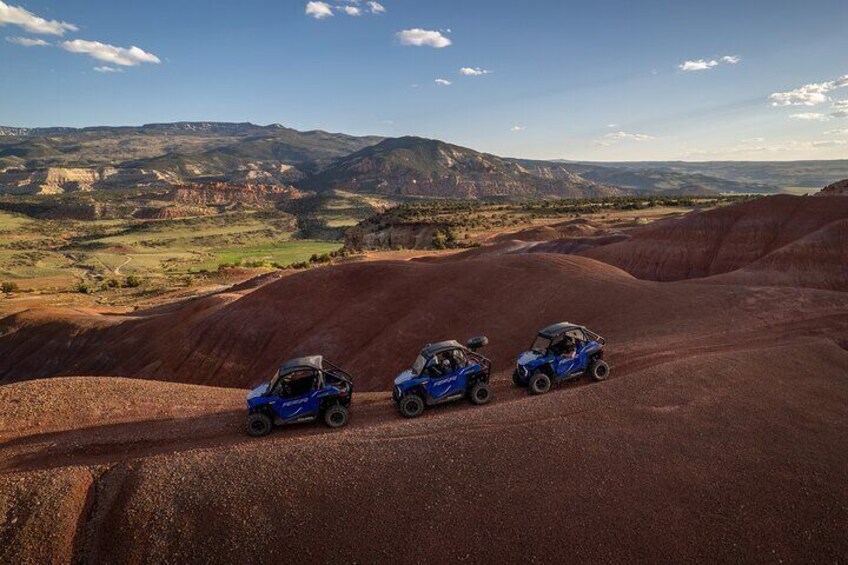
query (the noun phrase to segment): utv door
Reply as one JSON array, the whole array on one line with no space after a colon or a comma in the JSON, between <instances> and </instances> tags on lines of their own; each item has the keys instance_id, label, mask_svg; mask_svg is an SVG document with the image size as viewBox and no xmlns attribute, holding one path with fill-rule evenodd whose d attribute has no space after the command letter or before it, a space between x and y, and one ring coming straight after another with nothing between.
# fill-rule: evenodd
<instances>
[{"instance_id":1,"label":"utv door","mask_svg":"<svg viewBox=\"0 0 848 565\"><path fill-rule=\"evenodd\" d=\"M295 375L284 386L276 406L276 410L281 420L288 421L317 416L320 401L318 397L321 379L319 374L313 371L305 375Z\"/></svg>"},{"instance_id":2,"label":"utv door","mask_svg":"<svg viewBox=\"0 0 848 565\"><path fill-rule=\"evenodd\" d=\"M579 354L572 359L569 359L558 355L553 363L555 372L558 377L564 377L573 372L579 367L579 361L580 357Z\"/></svg>"},{"instance_id":3,"label":"utv door","mask_svg":"<svg viewBox=\"0 0 848 565\"><path fill-rule=\"evenodd\" d=\"M460 379L459 371L453 371L443 375L431 377L426 385L427 391L431 398L436 401L443 399L456 393L460 389L458 382Z\"/></svg>"}]
</instances>

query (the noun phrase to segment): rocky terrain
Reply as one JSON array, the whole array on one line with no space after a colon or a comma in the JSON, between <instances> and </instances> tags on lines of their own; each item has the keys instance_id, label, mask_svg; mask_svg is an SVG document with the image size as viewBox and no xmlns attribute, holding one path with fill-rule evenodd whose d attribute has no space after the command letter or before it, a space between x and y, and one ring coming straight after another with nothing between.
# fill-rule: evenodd
<instances>
[{"instance_id":1,"label":"rocky terrain","mask_svg":"<svg viewBox=\"0 0 848 565\"><path fill-rule=\"evenodd\" d=\"M339 188L359 192L393 195L463 198L479 198L499 196L530 197L545 195L571 198L611 196L625 194L619 188L587 181L559 166L526 168L514 162L435 140L412 137L385 140L340 160L302 183L304 187L316 190L325 187Z\"/></svg>"},{"instance_id":2,"label":"rocky terrain","mask_svg":"<svg viewBox=\"0 0 848 565\"><path fill-rule=\"evenodd\" d=\"M599 174L604 174L611 169L620 173L634 174L636 179L640 178L640 173L656 174L667 173L670 179L677 175L678 181L692 175L702 175L712 180L723 179L743 184L788 187L802 187L817 189L836 180L848 177L848 159L824 161L820 160L798 161L723 161L693 162L673 161L580 163L568 162L565 163L583 176L584 166L590 171L601 169ZM586 174L587 179L592 174Z\"/></svg>"},{"instance_id":3,"label":"rocky terrain","mask_svg":"<svg viewBox=\"0 0 848 565\"><path fill-rule=\"evenodd\" d=\"M0 152L0 193L54 193L63 191L172 185L195 181L224 181L234 183L290 184L318 166L380 141L380 137L359 137L316 131L302 132L278 125L262 126L213 122L205 123L180 122L171 124L153 124L137 127L48 128L0 128Z\"/></svg>"},{"instance_id":4,"label":"rocky terrain","mask_svg":"<svg viewBox=\"0 0 848 565\"><path fill-rule=\"evenodd\" d=\"M824 178L820 185L848 175L848 162L830 161L774 164L613 163L608 164L502 158L439 141L412 137L388 138L313 131L302 132L276 124L261 127L250 123L180 122L133 127L33 128L0 127L0 194L52 194L70 191L167 186L201 182L226 182L232 184L295 184L312 191L345 190L372 194L449 197L453 198L600 197L632 193L694 195L777 192L781 186L805 186Z\"/></svg>"},{"instance_id":5,"label":"rocky terrain","mask_svg":"<svg viewBox=\"0 0 848 565\"><path fill-rule=\"evenodd\" d=\"M147 169L106 167L92 168L49 167L35 170L13 169L0 173L1 191L6 194L17 195L52 194L60 194L68 192L88 192L93 190L137 186L160 187L174 184L179 177L154 170Z\"/></svg>"}]
</instances>

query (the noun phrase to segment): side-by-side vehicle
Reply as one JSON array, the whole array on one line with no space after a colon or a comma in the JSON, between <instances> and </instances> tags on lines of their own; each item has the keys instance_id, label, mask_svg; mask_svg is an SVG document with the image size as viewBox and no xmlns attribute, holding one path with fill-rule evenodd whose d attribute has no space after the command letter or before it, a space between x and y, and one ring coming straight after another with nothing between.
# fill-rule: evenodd
<instances>
[{"instance_id":1,"label":"side-by-side vehicle","mask_svg":"<svg viewBox=\"0 0 848 565\"><path fill-rule=\"evenodd\" d=\"M489 383L491 372L491 361L476 351L489 343L485 335L470 339L465 346L454 340L440 342L428 345L423 348L410 369L403 372L394 381L393 398L400 412L404 417L413 418L421 415L426 407L464 398L476 405L486 404L492 398Z\"/></svg>"},{"instance_id":2,"label":"side-by-side vehicle","mask_svg":"<svg viewBox=\"0 0 848 565\"><path fill-rule=\"evenodd\" d=\"M582 326L566 322L562 322L545 328L539 331L529 350L524 352L519 356L512 380L517 386L526 387L531 394L542 394L549 391L553 383L572 380L588 374L593 381L604 381L609 375L609 366L603 358L606 342L604 338Z\"/></svg>"},{"instance_id":3,"label":"side-by-side vehicle","mask_svg":"<svg viewBox=\"0 0 848 565\"><path fill-rule=\"evenodd\" d=\"M273 426L321 420L330 428L339 428L347 424L353 389L353 379L350 374L320 356L311 356L289 360L282 365L270 381L253 389L247 396L248 417L247 422L247 433L252 436L262 436L272 432Z\"/></svg>"}]
</instances>

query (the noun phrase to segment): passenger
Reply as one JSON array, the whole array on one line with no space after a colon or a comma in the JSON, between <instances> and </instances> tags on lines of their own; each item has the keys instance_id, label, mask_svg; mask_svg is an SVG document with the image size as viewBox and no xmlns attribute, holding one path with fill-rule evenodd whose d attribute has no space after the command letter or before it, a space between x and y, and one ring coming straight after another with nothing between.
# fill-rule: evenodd
<instances>
[{"instance_id":1,"label":"passenger","mask_svg":"<svg viewBox=\"0 0 848 565\"><path fill-rule=\"evenodd\" d=\"M555 355L563 357L565 359L573 359L576 355L576 350L574 340L569 336L565 336L556 346L556 351L552 346L552 351Z\"/></svg>"}]
</instances>

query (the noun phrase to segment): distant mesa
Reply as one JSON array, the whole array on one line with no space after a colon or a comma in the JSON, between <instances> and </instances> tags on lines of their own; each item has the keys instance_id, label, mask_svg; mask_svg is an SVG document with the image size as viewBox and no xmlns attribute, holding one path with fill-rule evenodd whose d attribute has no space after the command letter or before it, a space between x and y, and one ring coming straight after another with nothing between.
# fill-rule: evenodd
<instances>
[{"instance_id":1,"label":"distant mesa","mask_svg":"<svg viewBox=\"0 0 848 565\"><path fill-rule=\"evenodd\" d=\"M537 162L533 165L526 166L518 162L436 140L409 136L385 140L343 158L301 183L304 188L315 190L336 189L390 195L471 198L501 196L536 197L541 196L582 197L620 196L629 192L616 187L586 180L570 172L562 164Z\"/></svg>"},{"instance_id":2,"label":"distant mesa","mask_svg":"<svg viewBox=\"0 0 848 565\"><path fill-rule=\"evenodd\" d=\"M792 163L686 163L682 162L628 163L596 163L523 159L497 156L437 140L418 137L385 138L378 136L356 136L318 130L300 131L277 124L262 126L249 123L202 122L175 122L133 126L59 127L29 128L0 126L0 194L23 196L119 188L157 188L207 182L293 186L321 194L334 190L383 195L464 199L487 198L596 198L633 195L691 196L737 193L775 193L783 186L821 186L848 174L848 160Z\"/></svg>"}]
</instances>

